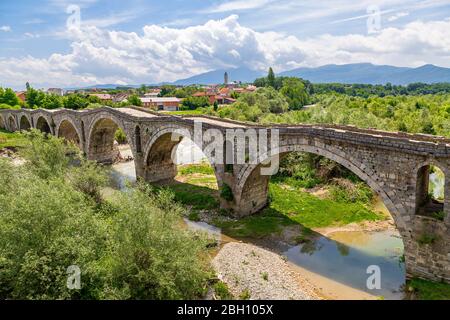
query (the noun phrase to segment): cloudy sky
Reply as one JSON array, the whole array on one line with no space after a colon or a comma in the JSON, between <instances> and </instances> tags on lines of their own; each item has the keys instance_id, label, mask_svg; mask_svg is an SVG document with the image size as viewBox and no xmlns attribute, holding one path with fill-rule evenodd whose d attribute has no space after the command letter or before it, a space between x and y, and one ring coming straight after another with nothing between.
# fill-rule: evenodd
<instances>
[{"instance_id":1,"label":"cloudy sky","mask_svg":"<svg viewBox=\"0 0 450 320\"><path fill-rule=\"evenodd\" d=\"M402 66L418 66L429 63L450 68L450 0L267 0L234 0L230 1L180 0L151 1L137 0L43 0L0 0L0 86L9 86L20 90L28 80L35 87L66 87L99 84L135 84L171 81L219 68L242 67L265 70L272 65L277 72L304 66L313 67L332 63L337 64L364 62Z\"/></svg>"}]
</instances>

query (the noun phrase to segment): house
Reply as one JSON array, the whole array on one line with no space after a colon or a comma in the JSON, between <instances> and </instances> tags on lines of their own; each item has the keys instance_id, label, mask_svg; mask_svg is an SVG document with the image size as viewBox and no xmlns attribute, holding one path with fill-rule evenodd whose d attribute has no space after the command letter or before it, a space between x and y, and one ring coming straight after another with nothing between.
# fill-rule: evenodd
<instances>
[{"instance_id":1,"label":"house","mask_svg":"<svg viewBox=\"0 0 450 320\"><path fill-rule=\"evenodd\" d=\"M152 98L150 97L154 98L158 97L159 93L160 92L152 91L154 92L149 92L144 94L144 97L148 98Z\"/></svg>"},{"instance_id":2,"label":"house","mask_svg":"<svg viewBox=\"0 0 450 320\"><path fill-rule=\"evenodd\" d=\"M174 97L145 97L141 99L143 106L143 107L150 108L155 109L153 110L173 111L177 111L182 100L178 98Z\"/></svg>"},{"instance_id":3,"label":"house","mask_svg":"<svg viewBox=\"0 0 450 320\"><path fill-rule=\"evenodd\" d=\"M26 100L26 91L18 91L20 92L15 92L17 97L18 97L19 100L21 100L21 102L25 102Z\"/></svg>"},{"instance_id":4,"label":"house","mask_svg":"<svg viewBox=\"0 0 450 320\"><path fill-rule=\"evenodd\" d=\"M59 96L63 96L64 94L64 90L60 88L49 88L47 91L48 94L53 94Z\"/></svg>"},{"instance_id":5,"label":"house","mask_svg":"<svg viewBox=\"0 0 450 320\"><path fill-rule=\"evenodd\" d=\"M225 105L232 104L237 100L230 97L224 96L216 96L215 99L218 103L219 104Z\"/></svg>"},{"instance_id":6,"label":"house","mask_svg":"<svg viewBox=\"0 0 450 320\"><path fill-rule=\"evenodd\" d=\"M112 95L108 94L104 94L104 93L102 94L89 94L89 96L93 96L98 98L103 102L112 102L113 98Z\"/></svg>"},{"instance_id":7,"label":"house","mask_svg":"<svg viewBox=\"0 0 450 320\"><path fill-rule=\"evenodd\" d=\"M219 91L219 95L223 97L230 96L230 95L232 91L230 88L226 87L222 88Z\"/></svg>"},{"instance_id":8,"label":"house","mask_svg":"<svg viewBox=\"0 0 450 320\"><path fill-rule=\"evenodd\" d=\"M124 93L119 93L117 94L112 97L112 101L116 103L120 103L126 101L128 99L129 95L130 94Z\"/></svg>"},{"instance_id":9,"label":"house","mask_svg":"<svg viewBox=\"0 0 450 320\"><path fill-rule=\"evenodd\" d=\"M205 97L205 95L208 99L210 104L213 105L216 100L216 93L212 92L197 92L192 95L194 97Z\"/></svg>"}]
</instances>

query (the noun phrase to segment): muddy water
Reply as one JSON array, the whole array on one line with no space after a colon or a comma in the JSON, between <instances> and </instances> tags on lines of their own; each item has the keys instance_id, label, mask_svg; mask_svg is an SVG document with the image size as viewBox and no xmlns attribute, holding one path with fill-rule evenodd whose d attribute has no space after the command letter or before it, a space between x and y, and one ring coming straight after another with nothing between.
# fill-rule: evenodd
<instances>
[{"instance_id":1,"label":"muddy water","mask_svg":"<svg viewBox=\"0 0 450 320\"><path fill-rule=\"evenodd\" d=\"M405 280L404 264L400 261L403 254L403 244L396 231L371 232L345 231L336 231L316 238L311 242L296 246L285 246L281 252L291 264L294 269L316 287L319 294L328 299L376 299L380 297L387 299L403 299L401 288ZM136 180L134 162L117 163L111 167L111 175L115 183L115 189L126 190L126 181L132 182ZM190 229L203 231L209 234L222 244L236 240L222 234L220 229L203 222L193 222L185 219L185 223ZM368 289L366 283L369 276L366 271L370 265L379 266L381 273L381 288L373 290ZM384 205L379 201L374 204L374 210L386 212Z\"/></svg>"}]
</instances>

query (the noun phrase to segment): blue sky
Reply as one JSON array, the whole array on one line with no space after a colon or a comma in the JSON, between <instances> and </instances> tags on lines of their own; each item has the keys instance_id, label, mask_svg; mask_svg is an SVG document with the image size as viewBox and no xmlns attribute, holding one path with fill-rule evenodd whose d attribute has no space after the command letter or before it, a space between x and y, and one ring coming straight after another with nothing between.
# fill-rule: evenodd
<instances>
[{"instance_id":1,"label":"blue sky","mask_svg":"<svg viewBox=\"0 0 450 320\"><path fill-rule=\"evenodd\" d=\"M427 63L450 67L450 0L371 0L351 1L347 0L321 1L280 0L188 1L173 0L159 1L130 0L124 1L85 0L79 1L53 0L40 1L21 0L1 0L0 5L0 69L6 70L0 76L0 85L18 87L26 80L38 86L63 86L105 83L148 83L173 80L218 68L243 66L255 69L266 69L271 66L280 71L302 66L315 66L331 63L367 62L405 66L416 66ZM66 23L75 11L67 12L69 5L77 5L80 11L81 23L78 29L69 31Z\"/></svg>"}]
</instances>

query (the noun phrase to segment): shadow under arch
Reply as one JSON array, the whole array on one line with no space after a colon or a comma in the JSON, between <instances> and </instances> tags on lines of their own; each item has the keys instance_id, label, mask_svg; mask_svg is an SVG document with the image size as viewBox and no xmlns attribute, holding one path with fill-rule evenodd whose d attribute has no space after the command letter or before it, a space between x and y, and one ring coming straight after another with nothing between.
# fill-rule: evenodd
<instances>
[{"instance_id":1,"label":"shadow under arch","mask_svg":"<svg viewBox=\"0 0 450 320\"><path fill-rule=\"evenodd\" d=\"M17 131L17 126L15 118L11 115L10 115L8 119L8 127L9 131L13 132L16 131Z\"/></svg>"},{"instance_id":2,"label":"shadow under arch","mask_svg":"<svg viewBox=\"0 0 450 320\"><path fill-rule=\"evenodd\" d=\"M37 121L36 124L36 129L37 129L44 133L50 134L52 133L51 130L50 125L48 121L44 116L40 116Z\"/></svg>"},{"instance_id":3,"label":"shadow under arch","mask_svg":"<svg viewBox=\"0 0 450 320\"><path fill-rule=\"evenodd\" d=\"M448 206L446 197L448 193L447 179L450 173L444 164L435 159L429 160L419 163L414 169L415 174L412 178L416 180L411 182L416 188L414 193L415 197L415 215L431 216L435 213L442 212L444 221L449 218L450 212L450 207ZM432 171L436 171L442 173L442 189L443 199L438 200L434 198L434 195L430 195L432 190L430 190L430 179L432 175Z\"/></svg>"},{"instance_id":4,"label":"shadow under arch","mask_svg":"<svg viewBox=\"0 0 450 320\"><path fill-rule=\"evenodd\" d=\"M6 129L5 123L4 119L2 115L0 115L0 129Z\"/></svg>"},{"instance_id":5,"label":"shadow under arch","mask_svg":"<svg viewBox=\"0 0 450 320\"><path fill-rule=\"evenodd\" d=\"M27 130L31 129L31 124L27 116L23 115L20 118L19 127L20 125L20 130Z\"/></svg>"},{"instance_id":6,"label":"shadow under arch","mask_svg":"<svg viewBox=\"0 0 450 320\"><path fill-rule=\"evenodd\" d=\"M66 140L74 143L81 147L81 144L80 135L77 129L73 123L70 119L65 119L60 122L60 123L57 129L57 135L59 138L63 138Z\"/></svg>"},{"instance_id":7,"label":"shadow under arch","mask_svg":"<svg viewBox=\"0 0 450 320\"><path fill-rule=\"evenodd\" d=\"M144 179L149 182L161 182L173 180L177 174L177 162L181 159L177 159L176 154L178 147L182 141L190 141L193 145L191 149L193 156L196 151L202 154L204 159L206 159L213 169L217 182L219 181L216 170L214 166L214 159L204 154L201 146L198 146L193 139L192 131L188 128L172 127L166 127L152 134L146 146L144 152Z\"/></svg>"},{"instance_id":8,"label":"shadow under arch","mask_svg":"<svg viewBox=\"0 0 450 320\"><path fill-rule=\"evenodd\" d=\"M329 150L315 146L294 144L283 146L272 151L272 155L278 155L281 157L291 152L306 152L322 156L336 162L349 170L355 174L371 188L380 197L392 216L396 226L404 241L410 237L407 231L406 225L401 215L406 211L402 208L396 206L390 196L377 182L377 177L369 174L364 171L362 165L351 161ZM271 176L267 175L260 175L260 168L264 167L261 163L270 159L269 154L265 154L261 158L260 164L245 166L238 175L239 182L237 189L239 203L246 214L258 211L267 205L268 184ZM253 199L266 197L264 203L255 203Z\"/></svg>"},{"instance_id":9,"label":"shadow under arch","mask_svg":"<svg viewBox=\"0 0 450 320\"><path fill-rule=\"evenodd\" d=\"M86 147L87 155L89 160L94 160L100 163L111 164L119 157L120 153L115 141L115 133L120 128L125 132L127 141L130 146L132 146L131 138L124 129L120 121L113 116L99 115L92 121L87 139L87 149ZM133 148L132 147L133 156L135 157Z\"/></svg>"}]
</instances>

